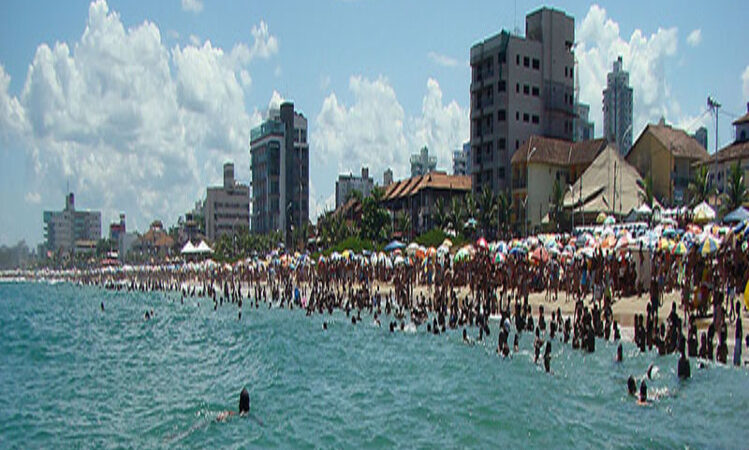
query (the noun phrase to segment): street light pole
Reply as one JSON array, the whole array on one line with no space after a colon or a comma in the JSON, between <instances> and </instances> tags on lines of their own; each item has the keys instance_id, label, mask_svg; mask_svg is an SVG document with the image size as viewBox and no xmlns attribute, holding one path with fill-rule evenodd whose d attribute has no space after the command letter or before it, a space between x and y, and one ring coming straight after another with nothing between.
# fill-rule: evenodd
<instances>
[{"instance_id":1,"label":"street light pole","mask_svg":"<svg viewBox=\"0 0 749 450\"><path fill-rule=\"evenodd\" d=\"M531 157L538 148L534 147L528 152L526 159L526 193L524 205L525 213L525 235L527 238L528 232L528 205L527 200L529 196L529 161Z\"/></svg>"}]
</instances>

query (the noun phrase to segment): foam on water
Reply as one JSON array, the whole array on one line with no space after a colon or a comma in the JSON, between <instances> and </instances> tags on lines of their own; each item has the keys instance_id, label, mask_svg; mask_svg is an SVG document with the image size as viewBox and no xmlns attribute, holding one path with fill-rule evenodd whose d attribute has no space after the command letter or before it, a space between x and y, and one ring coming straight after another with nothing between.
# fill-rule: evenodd
<instances>
[{"instance_id":1,"label":"foam on water","mask_svg":"<svg viewBox=\"0 0 749 450\"><path fill-rule=\"evenodd\" d=\"M497 324L485 340L469 346L462 342L461 329L434 337L423 328L406 333L370 326L372 318L362 314L363 322L353 326L344 313L306 318L302 310L254 309L245 301L241 322L237 320L236 306L222 306L215 313L208 299L189 299L182 305L175 294L111 292L68 285L2 283L0 293L0 447L202 447L269 446L292 447L495 447L502 444L559 447L601 446L744 447L749 440L744 418L749 408L749 377L746 370L711 363L703 370L692 360L692 380L679 382L676 376L676 356L641 355L629 341L624 343L624 363L613 363L615 344L598 341L595 354L586 354L554 341L550 376L533 363L533 337L526 333L520 339L521 351L506 359L496 356ZM643 377L652 362L660 368L656 377L646 383L657 399L647 408L639 407L626 393L627 376ZM253 419L234 418L222 424L214 421L222 410L236 410L239 392L244 385L250 390ZM144 311L154 309L155 319L143 321ZM469 336L475 340L478 330L470 328Z\"/></svg>"}]
</instances>

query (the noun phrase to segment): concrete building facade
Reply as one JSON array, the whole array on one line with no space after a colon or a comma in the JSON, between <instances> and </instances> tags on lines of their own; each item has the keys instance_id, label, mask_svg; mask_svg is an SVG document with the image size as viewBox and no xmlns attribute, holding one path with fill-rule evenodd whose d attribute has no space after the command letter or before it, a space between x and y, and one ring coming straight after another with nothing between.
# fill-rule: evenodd
<instances>
[{"instance_id":1,"label":"concrete building facade","mask_svg":"<svg viewBox=\"0 0 749 450\"><path fill-rule=\"evenodd\" d=\"M744 172L744 184L749 190L749 103L747 103L747 113L733 122L735 133L735 138L734 142L724 147L704 161L697 163L696 166L707 165L709 169L709 182L714 185L719 193L724 193L726 189L731 167L736 164L740 165Z\"/></svg>"},{"instance_id":2,"label":"concrete building facade","mask_svg":"<svg viewBox=\"0 0 749 450\"><path fill-rule=\"evenodd\" d=\"M368 168L364 167L361 170L361 176L355 176L351 174L345 175L340 175L336 183L335 202L336 200L336 209L338 208L346 202L351 192L356 191L360 192L363 198L370 195L374 186L374 180L369 176L369 172Z\"/></svg>"},{"instance_id":3,"label":"concrete building facade","mask_svg":"<svg viewBox=\"0 0 749 450\"><path fill-rule=\"evenodd\" d=\"M471 150L470 141L463 144L462 150L455 150L453 153L453 175L459 175L470 176L471 172Z\"/></svg>"},{"instance_id":4,"label":"concrete building facade","mask_svg":"<svg viewBox=\"0 0 749 450\"><path fill-rule=\"evenodd\" d=\"M271 110L267 120L251 131L252 205L252 231L258 233L267 233L271 231L282 231L287 237L293 227L300 227L309 220L309 147L307 138L308 128L308 121L302 114L295 112L293 103L286 102L281 105L279 110Z\"/></svg>"},{"instance_id":5,"label":"concrete building facade","mask_svg":"<svg viewBox=\"0 0 749 450\"><path fill-rule=\"evenodd\" d=\"M393 183L393 173L392 169L389 168L384 171L383 176L383 186L387 186Z\"/></svg>"},{"instance_id":6,"label":"concrete building facade","mask_svg":"<svg viewBox=\"0 0 749 450\"><path fill-rule=\"evenodd\" d=\"M44 211L43 216L45 243L46 250L55 252L62 251L69 254L74 253L77 241L98 241L101 237L101 211L76 211L75 206L75 197L72 192L67 195L64 211Z\"/></svg>"},{"instance_id":7,"label":"concrete building facade","mask_svg":"<svg viewBox=\"0 0 749 450\"><path fill-rule=\"evenodd\" d=\"M437 158L433 156L429 156L428 148L425 146L416 154L412 154L410 158L411 172L411 177L421 176L436 170Z\"/></svg>"},{"instance_id":8,"label":"concrete building facade","mask_svg":"<svg viewBox=\"0 0 749 450\"><path fill-rule=\"evenodd\" d=\"M249 186L237 183L234 177L234 163L226 163L223 167L223 186L207 188L205 207L205 223L206 237L213 242L223 235L235 235L243 228L249 229L250 223L250 201Z\"/></svg>"},{"instance_id":9,"label":"concrete building facade","mask_svg":"<svg viewBox=\"0 0 749 450\"><path fill-rule=\"evenodd\" d=\"M604 137L610 142L615 144L622 155L626 155L632 145L633 127L632 119L633 115L633 90L629 85L629 73L623 70L623 61L621 55L613 64L613 70L607 74L607 86L603 92Z\"/></svg>"},{"instance_id":10,"label":"concrete building facade","mask_svg":"<svg viewBox=\"0 0 749 450\"><path fill-rule=\"evenodd\" d=\"M504 30L498 34L472 46L470 53L472 76L470 89L471 97L470 127L472 188L475 193L488 185L495 193L511 188L511 160L514 153L533 134L572 141L573 136L574 102L574 19L558 9L543 8L526 15L525 37L514 35Z\"/></svg>"}]
</instances>

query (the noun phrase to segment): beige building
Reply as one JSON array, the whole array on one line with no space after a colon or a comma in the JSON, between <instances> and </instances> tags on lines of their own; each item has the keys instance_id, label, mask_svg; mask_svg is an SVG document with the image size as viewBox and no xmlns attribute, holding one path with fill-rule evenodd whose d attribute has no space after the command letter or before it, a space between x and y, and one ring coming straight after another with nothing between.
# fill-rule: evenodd
<instances>
[{"instance_id":1,"label":"beige building","mask_svg":"<svg viewBox=\"0 0 749 450\"><path fill-rule=\"evenodd\" d=\"M515 152L533 135L545 136L572 141L574 132L574 55L572 50L574 42L574 19L558 9L542 8L526 16L525 36L518 36L505 30L471 47L470 56L472 76L470 88L471 100L470 118L471 168L473 192L479 192L486 185L496 193L511 187L511 160Z\"/></svg>"},{"instance_id":2,"label":"beige building","mask_svg":"<svg viewBox=\"0 0 749 450\"><path fill-rule=\"evenodd\" d=\"M249 230L250 222L250 199L248 186L236 182L234 178L234 166L231 162L224 164L223 187L208 187L204 208L205 212L205 225L206 235L209 240L214 241L225 234L234 235L242 228Z\"/></svg>"},{"instance_id":3,"label":"beige building","mask_svg":"<svg viewBox=\"0 0 749 450\"><path fill-rule=\"evenodd\" d=\"M565 193L606 146L606 140L601 138L587 141L575 142L537 136L531 136L512 157L512 174L513 178L512 193L514 221L524 232L526 223L529 231L538 228L551 209L554 184L558 180Z\"/></svg>"},{"instance_id":4,"label":"beige building","mask_svg":"<svg viewBox=\"0 0 749 450\"><path fill-rule=\"evenodd\" d=\"M692 137L683 130L671 127L663 119L657 124L648 124L625 157L627 161L637 169L643 179L652 176L654 197L665 206L683 205L688 202L688 186L693 174L693 164L708 160L709 156L706 150Z\"/></svg>"},{"instance_id":5,"label":"beige building","mask_svg":"<svg viewBox=\"0 0 749 450\"><path fill-rule=\"evenodd\" d=\"M740 164L744 171L744 183L749 189L749 103L747 103L747 114L746 114L733 122L735 130L735 141L727 146L721 149L707 160L696 163L694 166L707 165L709 169L709 180L716 185L719 194L725 190L730 168L735 164Z\"/></svg>"}]
</instances>

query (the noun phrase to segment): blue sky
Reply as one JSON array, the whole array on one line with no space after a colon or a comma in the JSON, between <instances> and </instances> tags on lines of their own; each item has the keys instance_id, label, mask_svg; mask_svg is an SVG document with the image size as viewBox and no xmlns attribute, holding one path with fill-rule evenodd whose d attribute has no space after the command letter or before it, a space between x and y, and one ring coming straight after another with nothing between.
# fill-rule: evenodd
<instances>
[{"instance_id":1,"label":"blue sky","mask_svg":"<svg viewBox=\"0 0 749 450\"><path fill-rule=\"evenodd\" d=\"M364 163L379 182L386 167L392 167L397 177L406 176L408 155L426 144L439 158L438 167L450 169L449 153L468 138L469 49L473 43L516 25L523 32L525 14L545 4L532 2L352 1L283 2L111 1L29 2L7 0L0 4L0 196L4 207L0 222L0 244L13 244L22 238L32 245L42 240L42 210L62 208L66 183L76 192L79 207L103 210L103 231L120 210L128 214L129 225L143 231L153 218L172 224L204 194L206 185L220 183L221 163L234 159L239 179L249 183L249 129L260 121L270 104L290 98L309 120L312 192L310 202L315 213L331 206L337 173L359 170ZM581 100L590 104L597 135L601 129L601 88L615 55L622 54L635 92L635 134L662 115L670 123L693 130L707 124L711 152L714 145L714 120L704 112L706 96L711 93L725 106L719 129L720 146L732 141L731 115L744 115L749 97L749 33L745 24L747 8L742 2L711 2L709 8L685 8L683 2L632 2L573 2L549 4L575 17Z\"/></svg>"}]
</instances>

